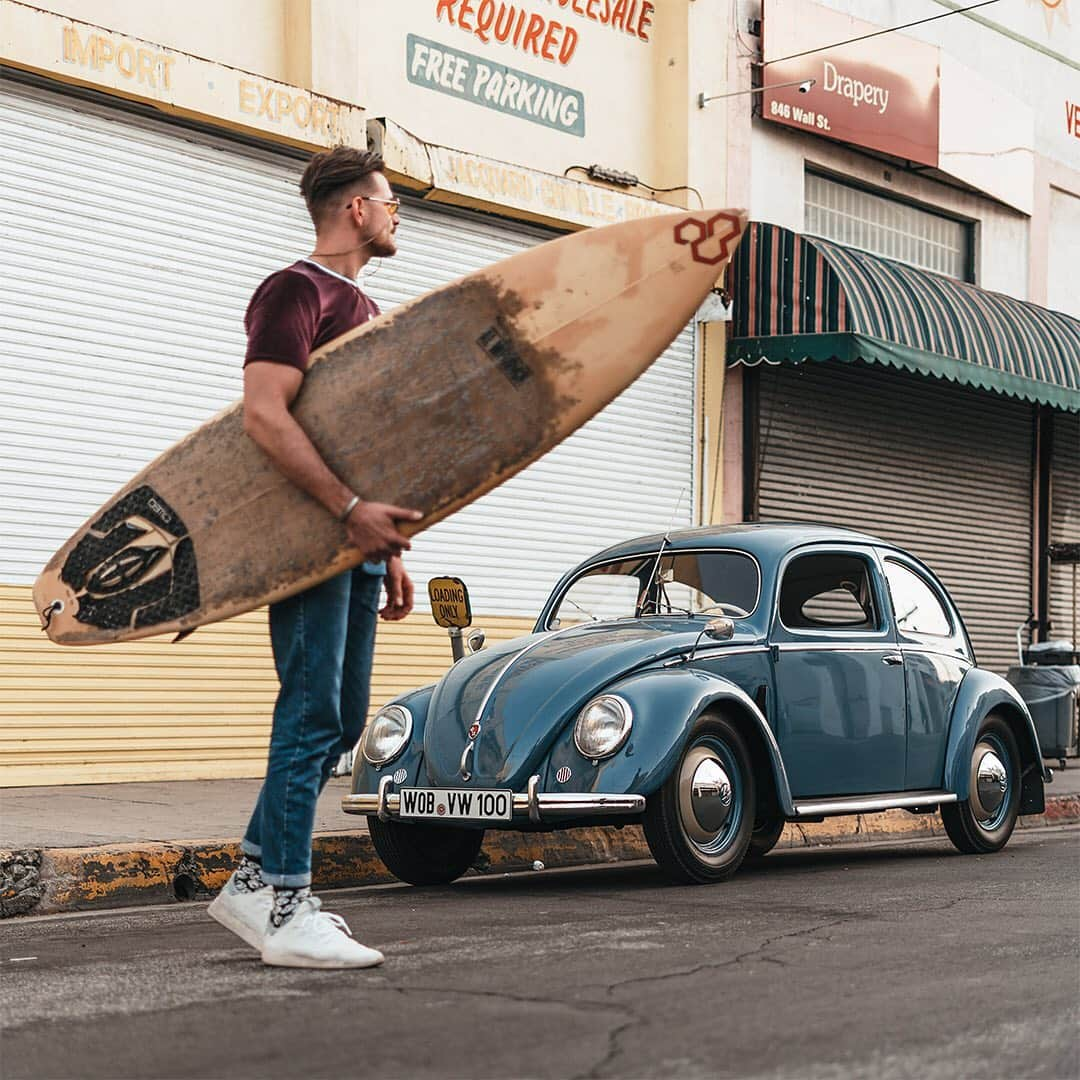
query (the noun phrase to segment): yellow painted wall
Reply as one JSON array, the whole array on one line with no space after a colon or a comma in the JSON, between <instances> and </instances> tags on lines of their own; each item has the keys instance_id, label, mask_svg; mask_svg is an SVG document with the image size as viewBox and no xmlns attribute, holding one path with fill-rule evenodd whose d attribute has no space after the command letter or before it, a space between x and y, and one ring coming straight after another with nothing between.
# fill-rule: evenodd
<instances>
[{"instance_id":1,"label":"yellow painted wall","mask_svg":"<svg viewBox=\"0 0 1080 1080\"><path fill-rule=\"evenodd\" d=\"M29 6L122 34L140 38L171 49L289 83L287 49L286 12L294 0L186 0L182 3L170 3L163 0L35 0Z\"/></svg>"},{"instance_id":2,"label":"yellow painted wall","mask_svg":"<svg viewBox=\"0 0 1080 1080\"><path fill-rule=\"evenodd\" d=\"M51 644L39 629L29 586L0 585L0 787L147 780L262 776L276 686L264 610L201 629L177 646L163 638L96 648L67 649ZM401 624L380 623L372 690L372 709L400 693L438 679L451 664L448 637L424 615L415 614ZM530 631L527 619L478 618L492 643Z\"/></svg>"}]
</instances>

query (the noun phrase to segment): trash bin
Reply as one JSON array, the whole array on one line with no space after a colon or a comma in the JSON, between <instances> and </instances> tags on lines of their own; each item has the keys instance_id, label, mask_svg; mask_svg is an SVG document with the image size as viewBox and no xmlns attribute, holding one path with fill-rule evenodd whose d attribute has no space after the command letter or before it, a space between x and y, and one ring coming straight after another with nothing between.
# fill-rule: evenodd
<instances>
[{"instance_id":1,"label":"trash bin","mask_svg":"<svg viewBox=\"0 0 1080 1080\"><path fill-rule=\"evenodd\" d=\"M1057 758L1061 767L1065 768L1065 758L1078 754L1078 727L1080 723L1080 664L1055 666L1041 663L1037 666L1029 665L1009 668L1006 679L1016 688L1028 707L1033 718L1043 757Z\"/></svg>"},{"instance_id":2,"label":"trash bin","mask_svg":"<svg viewBox=\"0 0 1080 1080\"><path fill-rule=\"evenodd\" d=\"M1071 666L1080 662L1073 648L1073 642L1065 640L1039 642L1032 644L1023 650L1023 663L1027 665L1050 666Z\"/></svg>"}]
</instances>

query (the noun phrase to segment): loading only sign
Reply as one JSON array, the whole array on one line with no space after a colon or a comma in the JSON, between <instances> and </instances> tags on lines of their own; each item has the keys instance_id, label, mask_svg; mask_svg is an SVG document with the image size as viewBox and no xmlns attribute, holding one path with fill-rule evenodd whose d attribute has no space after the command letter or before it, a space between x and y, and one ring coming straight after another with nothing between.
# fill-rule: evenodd
<instances>
[{"instance_id":1,"label":"loading only sign","mask_svg":"<svg viewBox=\"0 0 1080 1080\"><path fill-rule=\"evenodd\" d=\"M472 621L471 610L467 588L462 580L455 577L438 577L430 580L428 584L428 593L434 620L440 627L461 630L469 627Z\"/></svg>"}]
</instances>

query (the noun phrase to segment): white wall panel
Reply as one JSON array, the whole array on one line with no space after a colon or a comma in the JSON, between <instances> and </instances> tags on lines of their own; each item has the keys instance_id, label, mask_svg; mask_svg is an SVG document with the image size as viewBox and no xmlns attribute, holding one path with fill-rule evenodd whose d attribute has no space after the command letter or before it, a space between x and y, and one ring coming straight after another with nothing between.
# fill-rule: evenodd
<instances>
[{"instance_id":1,"label":"white wall panel","mask_svg":"<svg viewBox=\"0 0 1080 1080\"><path fill-rule=\"evenodd\" d=\"M26 585L75 528L149 460L240 395L244 308L254 288L265 275L311 250L311 228L296 188L302 162L107 107L10 82L0 89L0 308L0 582ZM533 614L559 572L591 551L631 534L691 523L693 500L694 342L689 329L642 379L571 439L515 479L418 539L409 564L420 587L437 572L463 575L472 587L476 611L506 615ZM384 309L538 242L550 234L490 218L410 202L403 210L399 256L369 266L365 285Z\"/></svg>"}]
</instances>

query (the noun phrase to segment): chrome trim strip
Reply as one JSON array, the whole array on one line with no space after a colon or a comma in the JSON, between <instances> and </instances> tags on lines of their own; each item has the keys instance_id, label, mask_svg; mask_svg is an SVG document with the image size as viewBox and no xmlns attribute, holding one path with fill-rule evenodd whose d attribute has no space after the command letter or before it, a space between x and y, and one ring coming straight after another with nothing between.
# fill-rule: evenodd
<instances>
[{"instance_id":1,"label":"chrome trim strip","mask_svg":"<svg viewBox=\"0 0 1080 1080\"><path fill-rule=\"evenodd\" d=\"M510 669L519 659L536 648L541 644L563 632L568 631L574 627L569 627L561 631L551 631L539 634L538 640L528 645L509 659L493 680L479 707L475 719L476 723L480 723L489 702L499 684Z\"/></svg>"},{"instance_id":2,"label":"chrome trim strip","mask_svg":"<svg viewBox=\"0 0 1080 1080\"><path fill-rule=\"evenodd\" d=\"M471 772L468 767L470 758L475 746L475 740L470 739L463 751L459 765L459 774L463 780L467 782L471 777Z\"/></svg>"},{"instance_id":3,"label":"chrome trim strip","mask_svg":"<svg viewBox=\"0 0 1080 1080\"><path fill-rule=\"evenodd\" d=\"M826 643L810 642L789 642L777 643L773 646L783 652L806 651L880 652L900 648L894 641L883 640L878 642L830 642Z\"/></svg>"},{"instance_id":4,"label":"chrome trim strip","mask_svg":"<svg viewBox=\"0 0 1080 1080\"><path fill-rule=\"evenodd\" d=\"M797 817L820 816L876 812L890 809L958 802L956 794L938 790L924 790L915 792L887 793L869 796L838 797L830 799L806 800L796 800L794 806Z\"/></svg>"},{"instance_id":5,"label":"chrome trim strip","mask_svg":"<svg viewBox=\"0 0 1080 1080\"><path fill-rule=\"evenodd\" d=\"M909 652L924 655L940 656L947 659L955 660L968 667L974 666L971 660L965 653L949 651L944 649L937 649L927 646L901 641L899 645L900 650L905 653Z\"/></svg>"}]
</instances>

